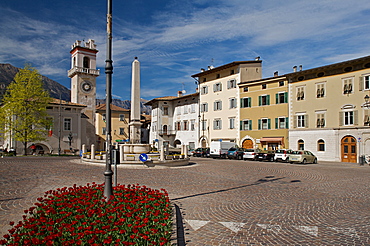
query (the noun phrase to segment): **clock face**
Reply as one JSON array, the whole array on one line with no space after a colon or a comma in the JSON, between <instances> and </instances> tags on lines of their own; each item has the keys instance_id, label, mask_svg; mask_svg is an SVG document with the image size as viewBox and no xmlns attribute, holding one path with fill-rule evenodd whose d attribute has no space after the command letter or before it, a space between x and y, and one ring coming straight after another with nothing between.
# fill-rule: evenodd
<instances>
[{"instance_id":1,"label":"clock face","mask_svg":"<svg viewBox=\"0 0 370 246\"><path fill-rule=\"evenodd\" d=\"M92 86L91 82L87 81L84 81L81 85L83 91L86 92L90 92L92 90Z\"/></svg>"}]
</instances>

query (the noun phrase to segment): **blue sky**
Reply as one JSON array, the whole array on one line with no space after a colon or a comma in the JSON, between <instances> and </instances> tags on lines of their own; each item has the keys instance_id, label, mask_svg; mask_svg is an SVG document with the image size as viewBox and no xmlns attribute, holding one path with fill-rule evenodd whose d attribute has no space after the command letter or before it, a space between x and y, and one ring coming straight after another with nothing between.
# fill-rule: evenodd
<instances>
[{"instance_id":1,"label":"blue sky","mask_svg":"<svg viewBox=\"0 0 370 246\"><path fill-rule=\"evenodd\" d=\"M252 60L259 55L263 62L263 77L271 77L276 70L281 74L292 72L292 67L301 65L306 69L366 56L370 54L370 1L366 0L349 1L345 0L211 0L135 0L131 1L113 0L113 98L125 100L130 98L131 64L136 55L141 63L141 97L148 100L156 97L176 95L178 90L186 89L187 93L194 93L196 86L191 76L210 65L219 66L233 61ZM106 1L69 0L55 1L33 0L2 0L0 4L0 63L8 63L23 68L25 63L31 63L42 74L70 88L70 80L67 76L67 71L70 67L70 47L77 40L94 39L99 51L97 61L101 74L97 81L97 98L105 98L106 18Z\"/></svg>"}]
</instances>

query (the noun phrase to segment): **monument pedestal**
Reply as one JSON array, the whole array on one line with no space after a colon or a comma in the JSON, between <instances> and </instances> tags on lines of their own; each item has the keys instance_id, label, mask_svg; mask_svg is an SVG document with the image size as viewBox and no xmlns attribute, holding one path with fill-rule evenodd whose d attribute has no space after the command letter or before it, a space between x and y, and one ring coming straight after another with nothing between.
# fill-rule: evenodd
<instances>
[{"instance_id":1,"label":"monument pedestal","mask_svg":"<svg viewBox=\"0 0 370 246\"><path fill-rule=\"evenodd\" d=\"M130 135L130 142L134 144L139 143L141 143L141 127L142 123L138 121L134 121L129 123Z\"/></svg>"}]
</instances>

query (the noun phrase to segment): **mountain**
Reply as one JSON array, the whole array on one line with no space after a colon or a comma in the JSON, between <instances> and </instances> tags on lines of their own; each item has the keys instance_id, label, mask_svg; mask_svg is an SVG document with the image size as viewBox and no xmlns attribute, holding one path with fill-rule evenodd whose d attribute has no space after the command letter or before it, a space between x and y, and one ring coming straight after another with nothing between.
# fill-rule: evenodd
<instances>
[{"instance_id":1,"label":"mountain","mask_svg":"<svg viewBox=\"0 0 370 246\"><path fill-rule=\"evenodd\" d=\"M48 91L51 97L59 99L60 98L66 101L70 101L70 90L57 82L48 78L49 77L43 76L42 75L42 80L44 89ZM1 64L0 62L0 101L2 98L2 96L5 92L7 87L13 80L15 76L18 72L20 69L11 65L12 64Z\"/></svg>"},{"instance_id":2,"label":"mountain","mask_svg":"<svg viewBox=\"0 0 370 246\"><path fill-rule=\"evenodd\" d=\"M128 100L112 99L112 104L126 109L131 109L131 102L132 101ZM152 108L153 107L144 105L144 103L148 102L148 100L142 99L140 99L140 101L141 113L144 114L150 115L151 113ZM105 99L96 99L96 105L103 104L105 104Z\"/></svg>"}]
</instances>

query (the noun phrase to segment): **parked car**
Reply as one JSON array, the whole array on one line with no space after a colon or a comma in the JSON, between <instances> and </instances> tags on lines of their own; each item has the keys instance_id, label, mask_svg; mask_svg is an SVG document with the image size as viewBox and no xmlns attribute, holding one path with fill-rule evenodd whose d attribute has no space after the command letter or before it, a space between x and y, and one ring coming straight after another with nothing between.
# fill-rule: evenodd
<instances>
[{"instance_id":1,"label":"parked car","mask_svg":"<svg viewBox=\"0 0 370 246\"><path fill-rule=\"evenodd\" d=\"M227 157L230 159L235 159L242 160L243 158L244 151L246 150L245 148L233 147L228 150Z\"/></svg>"},{"instance_id":2,"label":"parked car","mask_svg":"<svg viewBox=\"0 0 370 246\"><path fill-rule=\"evenodd\" d=\"M256 154L256 158L255 159L259 161L265 161L263 160L272 161L270 162L274 161L275 151L268 150L264 150Z\"/></svg>"},{"instance_id":3,"label":"parked car","mask_svg":"<svg viewBox=\"0 0 370 246\"><path fill-rule=\"evenodd\" d=\"M188 156L193 156L195 152L195 149L189 149L188 152Z\"/></svg>"},{"instance_id":4,"label":"parked car","mask_svg":"<svg viewBox=\"0 0 370 246\"><path fill-rule=\"evenodd\" d=\"M198 157L209 157L209 148L197 148L194 152L193 156Z\"/></svg>"},{"instance_id":5,"label":"parked car","mask_svg":"<svg viewBox=\"0 0 370 246\"><path fill-rule=\"evenodd\" d=\"M231 147L235 147L237 145L233 142L216 141L212 141L210 145L210 157L215 158L226 158L227 156L227 152Z\"/></svg>"},{"instance_id":6,"label":"parked car","mask_svg":"<svg viewBox=\"0 0 370 246\"><path fill-rule=\"evenodd\" d=\"M297 151L293 151L289 156L289 162L292 163L300 163L304 164L308 163L312 163L316 164L317 162L317 158L312 152L305 150L299 150Z\"/></svg>"},{"instance_id":7,"label":"parked car","mask_svg":"<svg viewBox=\"0 0 370 246\"><path fill-rule=\"evenodd\" d=\"M256 154L260 152L262 150L258 149L246 149L243 154L243 159L246 160L256 160Z\"/></svg>"},{"instance_id":8,"label":"parked car","mask_svg":"<svg viewBox=\"0 0 370 246\"><path fill-rule=\"evenodd\" d=\"M288 162L289 158L289 155L294 151L290 149L278 149L280 150L276 150L274 158L275 162L276 161Z\"/></svg>"}]
</instances>

